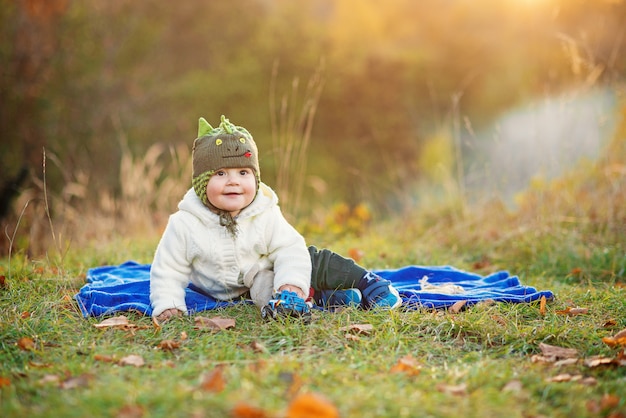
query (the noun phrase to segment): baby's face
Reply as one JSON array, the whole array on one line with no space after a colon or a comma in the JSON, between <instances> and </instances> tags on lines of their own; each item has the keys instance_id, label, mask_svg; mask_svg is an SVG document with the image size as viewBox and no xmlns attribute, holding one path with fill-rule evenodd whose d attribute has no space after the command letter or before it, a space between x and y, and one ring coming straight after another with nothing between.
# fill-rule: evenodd
<instances>
[{"instance_id":1,"label":"baby's face","mask_svg":"<svg viewBox=\"0 0 626 418\"><path fill-rule=\"evenodd\" d=\"M256 178L253 170L249 168L224 168L216 171L207 184L206 191L207 198L211 204L219 209L229 212L233 217L238 215L241 210L246 207L253 201L256 194Z\"/></svg>"}]
</instances>

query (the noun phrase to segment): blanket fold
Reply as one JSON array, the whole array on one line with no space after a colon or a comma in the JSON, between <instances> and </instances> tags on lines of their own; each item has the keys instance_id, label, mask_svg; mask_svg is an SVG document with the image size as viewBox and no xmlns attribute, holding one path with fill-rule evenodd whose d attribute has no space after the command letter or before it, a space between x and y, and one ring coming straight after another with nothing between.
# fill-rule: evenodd
<instances>
[{"instance_id":1,"label":"blanket fold","mask_svg":"<svg viewBox=\"0 0 626 418\"><path fill-rule=\"evenodd\" d=\"M374 270L378 275L392 282L399 292L403 300L403 306L417 310L422 307L438 309L448 307L461 300L467 301L467 306L486 300L514 303L527 303L538 300L544 295L548 300L554 297L552 291L538 291L532 287L522 285L517 276L512 276L504 270L485 276L467 272L448 266L407 266L393 270ZM119 265L95 267L88 270L86 283L75 297L84 317L107 315L126 311L135 310L150 316L152 312L149 299L150 285L150 264L140 264L133 261L128 261ZM246 300L224 301L217 300L191 285L186 290L186 303L190 313L230 306L239 303L252 303Z\"/></svg>"}]
</instances>

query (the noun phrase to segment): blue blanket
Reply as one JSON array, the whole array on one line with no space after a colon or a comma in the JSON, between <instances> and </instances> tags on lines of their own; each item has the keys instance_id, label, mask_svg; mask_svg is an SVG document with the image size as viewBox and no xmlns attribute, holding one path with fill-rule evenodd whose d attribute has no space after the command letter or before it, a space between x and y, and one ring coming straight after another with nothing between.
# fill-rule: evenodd
<instances>
[{"instance_id":1,"label":"blue blanket","mask_svg":"<svg viewBox=\"0 0 626 418\"><path fill-rule=\"evenodd\" d=\"M467 272L448 266L425 267L421 266L408 266L393 270L374 270L377 274L391 281L398 290L403 300L403 306L415 309L423 307L438 309L448 307L459 301L467 301L468 306L481 301L491 300L499 302L526 303L539 300L543 296L550 300L555 295L550 291L538 291L532 287L522 285L517 276L512 276L504 270L485 276ZM86 283L75 297L84 316L99 316L134 310L150 316L152 312L149 299L149 280L150 264L139 264L131 260L120 265L95 267L89 270L87 274ZM229 306L243 301L219 301L190 284L186 291L186 303L190 313Z\"/></svg>"}]
</instances>

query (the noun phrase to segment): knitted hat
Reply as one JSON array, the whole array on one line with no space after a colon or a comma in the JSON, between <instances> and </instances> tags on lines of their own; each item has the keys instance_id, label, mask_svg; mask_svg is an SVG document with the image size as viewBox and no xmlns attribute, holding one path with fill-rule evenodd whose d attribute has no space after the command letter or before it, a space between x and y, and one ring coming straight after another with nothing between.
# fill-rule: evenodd
<instances>
[{"instance_id":1,"label":"knitted hat","mask_svg":"<svg viewBox=\"0 0 626 418\"><path fill-rule=\"evenodd\" d=\"M198 138L194 141L192 153L193 172L192 177L192 185L197 195L205 205L215 211L215 207L210 204L206 195L206 187L210 178L217 170L225 168L249 168L254 171L257 182L257 191L260 180L260 173L257 147L252 136L245 128L234 125L222 114L220 126L214 129L203 117L199 118Z\"/></svg>"}]
</instances>

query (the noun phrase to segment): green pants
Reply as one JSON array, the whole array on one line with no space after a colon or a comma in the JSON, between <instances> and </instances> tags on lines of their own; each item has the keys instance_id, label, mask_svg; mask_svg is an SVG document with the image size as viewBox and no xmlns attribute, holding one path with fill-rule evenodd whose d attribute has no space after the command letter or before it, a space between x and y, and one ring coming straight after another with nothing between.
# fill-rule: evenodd
<instances>
[{"instance_id":1,"label":"green pants","mask_svg":"<svg viewBox=\"0 0 626 418\"><path fill-rule=\"evenodd\" d=\"M312 266L311 283L311 287L316 290L330 290L356 288L361 278L368 272L364 268L355 263L352 259L345 258L336 253L326 249L319 250L313 246L308 247L311 256Z\"/></svg>"}]
</instances>

